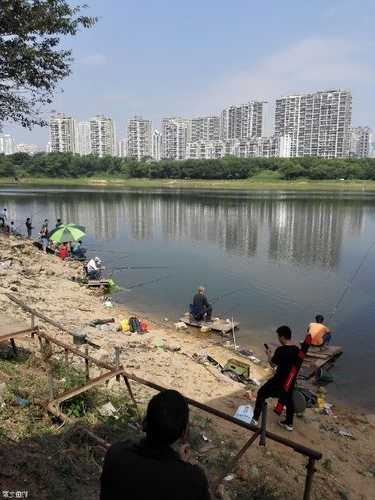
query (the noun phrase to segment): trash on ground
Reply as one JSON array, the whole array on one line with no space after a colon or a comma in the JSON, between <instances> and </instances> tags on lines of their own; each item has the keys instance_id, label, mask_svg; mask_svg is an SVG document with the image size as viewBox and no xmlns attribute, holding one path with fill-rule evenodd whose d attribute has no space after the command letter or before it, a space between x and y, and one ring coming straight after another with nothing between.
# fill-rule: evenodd
<instances>
[{"instance_id":1,"label":"trash on ground","mask_svg":"<svg viewBox=\"0 0 375 500\"><path fill-rule=\"evenodd\" d=\"M176 330L187 329L187 325L184 322L180 321L178 323L177 321L174 325L176 329Z\"/></svg>"},{"instance_id":2,"label":"trash on ground","mask_svg":"<svg viewBox=\"0 0 375 500\"><path fill-rule=\"evenodd\" d=\"M15 396L15 402L20 406L23 408L28 406L30 403L30 401L19 396Z\"/></svg>"},{"instance_id":3,"label":"trash on ground","mask_svg":"<svg viewBox=\"0 0 375 500\"><path fill-rule=\"evenodd\" d=\"M339 429L337 433L338 433L339 436L346 437L353 439L355 439L353 435L349 430L342 428L343 429Z\"/></svg>"},{"instance_id":4,"label":"trash on ground","mask_svg":"<svg viewBox=\"0 0 375 500\"><path fill-rule=\"evenodd\" d=\"M236 411L234 415L234 417L246 423L250 424L253 417L254 410L252 406L250 405L240 405Z\"/></svg>"},{"instance_id":5,"label":"trash on ground","mask_svg":"<svg viewBox=\"0 0 375 500\"><path fill-rule=\"evenodd\" d=\"M98 409L98 411L101 416L105 416L109 417L110 416L115 416L115 418L117 418L119 417L114 415L118 412L111 402L107 402Z\"/></svg>"},{"instance_id":6,"label":"trash on ground","mask_svg":"<svg viewBox=\"0 0 375 500\"><path fill-rule=\"evenodd\" d=\"M228 482L232 481L235 477L235 475L233 474L228 474L228 475L224 477L224 481Z\"/></svg>"}]
</instances>

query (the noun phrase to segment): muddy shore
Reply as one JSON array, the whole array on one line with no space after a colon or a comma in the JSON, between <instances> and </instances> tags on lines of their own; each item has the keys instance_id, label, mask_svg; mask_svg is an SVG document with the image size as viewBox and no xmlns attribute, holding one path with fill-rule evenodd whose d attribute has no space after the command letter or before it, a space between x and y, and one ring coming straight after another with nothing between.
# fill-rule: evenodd
<instances>
[{"instance_id":1,"label":"muddy shore","mask_svg":"<svg viewBox=\"0 0 375 500\"><path fill-rule=\"evenodd\" d=\"M166 387L175 388L190 397L233 415L239 405L247 404L256 393L255 388L248 392L243 385L226 377L212 367L195 362L194 355L209 354L222 364L230 358L237 358L234 351L223 345L223 339L211 333L193 332L189 330L176 330L173 323L166 323L142 314L141 319L148 319L150 332L143 335L125 333L104 329L89 327L88 323L94 319L115 318L115 328L121 319L127 318L135 312L116 304L109 310L103 305L103 296L70 280L80 272L81 264L72 262L64 262L52 255L46 255L39 251L28 240L0 236L0 262L9 259L12 263L5 269L0 269L0 291L11 293L50 318L62 323L71 330L85 329L91 341L100 346L100 350L92 350L90 354L102 360L113 360L114 346L121 346L121 362L127 371ZM366 415L351 408L335 405L333 415L321 415L313 409L306 410L304 417L296 418L295 430L291 436L278 427L276 415L269 414L269 429L304 445L318 450L323 453L314 482L314 499L372 499L375 488L375 415ZM241 462L250 470L256 466L257 473L262 474L277 485L281 495L285 494L285 498L300 498L304 477L304 462L300 456L276 444L268 443L266 450L258 447L250 449ZM29 325L29 316L0 292L0 313ZM240 444L246 437L245 431L234 429L215 421L224 438L229 436ZM270 373L266 366L249 362L252 377L261 383ZM47 332L71 342L70 336L59 333L52 327L43 326ZM346 437L340 434L340 430L348 430L352 437ZM30 342L26 339L19 344L30 347ZM145 393L140 389L137 397L145 397Z\"/></svg>"}]
</instances>

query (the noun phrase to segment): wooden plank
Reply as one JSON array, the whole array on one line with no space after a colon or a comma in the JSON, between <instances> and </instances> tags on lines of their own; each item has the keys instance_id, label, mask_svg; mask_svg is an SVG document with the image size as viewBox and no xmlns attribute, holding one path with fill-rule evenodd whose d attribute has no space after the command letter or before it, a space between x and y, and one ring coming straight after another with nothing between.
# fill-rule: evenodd
<instances>
[{"instance_id":1,"label":"wooden plank","mask_svg":"<svg viewBox=\"0 0 375 500\"><path fill-rule=\"evenodd\" d=\"M179 319L180 321L185 323L186 325L195 327L199 328L203 327L207 327L214 331L218 331L222 333L230 333L234 327L235 329L239 327L239 323L237 322L229 323L221 319L212 321L212 322L197 321L191 318L190 319L190 315L186 315Z\"/></svg>"},{"instance_id":2,"label":"wooden plank","mask_svg":"<svg viewBox=\"0 0 375 500\"><path fill-rule=\"evenodd\" d=\"M0 336L0 343L10 340L19 336L24 336L28 334L34 333L36 332L36 328L28 328L28 329L17 331L19 332L14 332L3 335Z\"/></svg>"},{"instance_id":3,"label":"wooden plank","mask_svg":"<svg viewBox=\"0 0 375 500\"><path fill-rule=\"evenodd\" d=\"M330 359L334 357L343 352L343 348L340 346L327 346L327 347L323 349L310 347L310 348L307 354L307 357L323 359Z\"/></svg>"}]
</instances>

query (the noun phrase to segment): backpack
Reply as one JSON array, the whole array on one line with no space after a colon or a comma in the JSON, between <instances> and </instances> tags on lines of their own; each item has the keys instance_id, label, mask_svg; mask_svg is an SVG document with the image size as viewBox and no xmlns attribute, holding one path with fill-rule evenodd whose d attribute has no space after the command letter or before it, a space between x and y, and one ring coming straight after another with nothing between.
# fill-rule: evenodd
<instances>
[{"instance_id":1,"label":"backpack","mask_svg":"<svg viewBox=\"0 0 375 500\"><path fill-rule=\"evenodd\" d=\"M145 333L148 332L148 324L145 320L141 320L140 323L140 325L141 333Z\"/></svg>"},{"instance_id":2,"label":"backpack","mask_svg":"<svg viewBox=\"0 0 375 500\"><path fill-rule=\"evenodd\" d=\"M137 317L130 317L128 321L129 321L129 328L132 333L139 333L141 332L141 328L140 323Z\"/></svg>"}]
</instances>

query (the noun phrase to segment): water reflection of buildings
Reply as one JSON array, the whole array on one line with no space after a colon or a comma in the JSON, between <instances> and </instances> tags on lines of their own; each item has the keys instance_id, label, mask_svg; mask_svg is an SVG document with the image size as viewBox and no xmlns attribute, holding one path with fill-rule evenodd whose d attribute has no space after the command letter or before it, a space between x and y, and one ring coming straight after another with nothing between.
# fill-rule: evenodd
<instances>
[{"instance_id":1,"label":"water reflection of buildings","mask_svg":"<svg viewBox=\"0 0 375 500\"><path fill-rule=\"evenodd\" d=\"M373 204L365 205L362 200L298 199L258 198L209 196L190 194L180 194L88 192L43 194L39 199L28 198L9 201L9 207L14 204L15 211L20 201L35 211L48 204L50 219L60 217L65 221L73 221L85 225L88 232L98 240L113 240L126 231L135 240L197 241L215 245L232 254L251 256L263 256L272 260L292 262L334 269L339 260L344 234L357 235L361 232L365 210L373 214L375 210Z\"/></svg>"}]
</instances>

